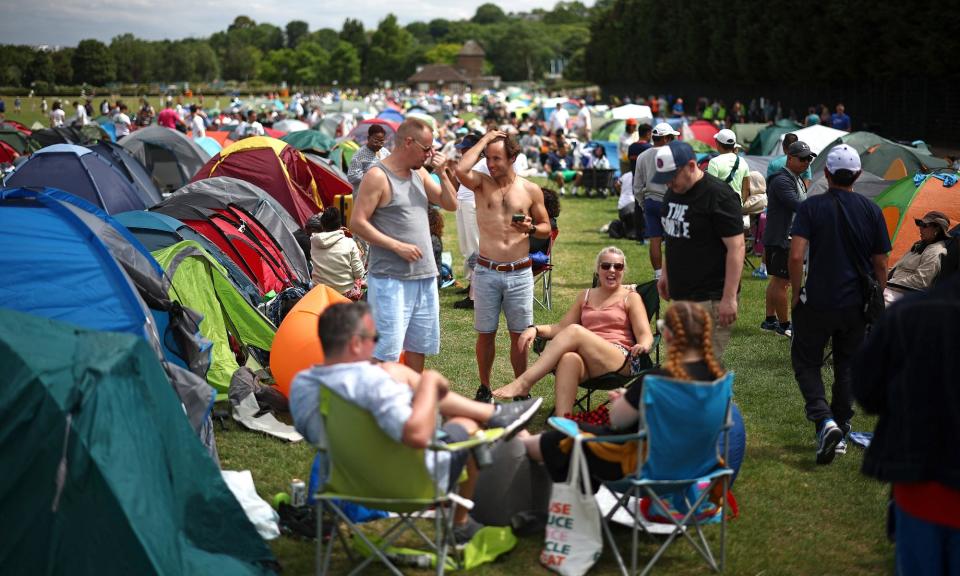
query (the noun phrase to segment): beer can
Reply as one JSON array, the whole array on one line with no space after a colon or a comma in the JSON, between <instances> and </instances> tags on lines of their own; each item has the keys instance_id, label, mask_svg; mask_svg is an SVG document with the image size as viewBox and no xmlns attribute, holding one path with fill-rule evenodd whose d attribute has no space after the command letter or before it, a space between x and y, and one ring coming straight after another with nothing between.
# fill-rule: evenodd
<instances>
[{"instance_id":1,"label":"beer can","mask_svg":"<svg viewBox=\"0 0 960 576\"><path fill-rule=\"evenodd\" d=\"M290 505L297 508L305 506L307 502L306 487L305 482L299 479L294 478L291 482L290 487Z\"/></svg>"}]
</instances>

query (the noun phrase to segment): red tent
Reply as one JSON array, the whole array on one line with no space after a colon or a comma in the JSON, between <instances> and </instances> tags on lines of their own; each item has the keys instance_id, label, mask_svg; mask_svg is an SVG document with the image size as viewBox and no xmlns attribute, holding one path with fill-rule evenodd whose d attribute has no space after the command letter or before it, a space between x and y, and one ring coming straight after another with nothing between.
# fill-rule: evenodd
<instances>
[{"instance_id":1,"label":"red tent","mask_svg":"<svg viewBox=\"0 0 960 576\"><path fill-rule=\"evenodd\" d=\"M317 183L319 193L323 206L332 206L335 195L348 195L352 193L353 188L342 171L321 157L310 153L304 153L309 163L314 178Z\"/></svg>"},{"instance_id":2,"label":"red tent","mask_svg":"<svg viewBox=\"0 0 960 576\"><path fill-rule=\"evenodd\" d=\"M697 120L689 124L689 128L693 132L695 139L708 145L713 148L717 148L717 144L714 136L720 131L713 123L703 120Z\"/></svg>"},{"instance_id":3,"label":"red tent","mask_svg":"<svg viewBox=\"0 0 960 576\"><path fill-rule=\"evenodd\" d=\"M310 165L301 152L282 141L267 137L250 137L234 143L223 150L200 169L192 181L221 176L234 177L257 185L278 201L302 227L309 217L323 209Z\"/></svg>"},{"instance_id":4,"label":"red tent","mask_svg":"<svg viewBox=\"0 0 960 576\"><path fill-rule=\"evenodd\" d=\"M388 150L392 150L394 146L395 136L396 132L399 127L399 123L379 118L361 120L350 132L344 139L351 140L362 146L366 144L367 140L367 133L371 124L380 124L385 128L386 136L386 141L385 145Z\"/></svg>"},{"instance_id":5,"label":"red tent","mask_svg":"<svg viewBox=\"0 0 960 576\"><path fill-rule=\"evenodd\" d=\"M0 142L0 163L13 163L15 159L20 156L14 148L4 142Z\"/></svg>"}]
</instances>

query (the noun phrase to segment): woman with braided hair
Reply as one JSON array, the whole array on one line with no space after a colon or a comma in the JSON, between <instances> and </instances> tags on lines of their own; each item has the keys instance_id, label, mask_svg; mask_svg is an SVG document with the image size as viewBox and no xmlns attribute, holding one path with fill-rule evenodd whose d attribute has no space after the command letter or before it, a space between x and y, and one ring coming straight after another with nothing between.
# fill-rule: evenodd
<instances>
[{"instance_id":1,"label":"woman with braided hair","mask_svg":"<svg viewBox=\"0 0 960 576\"><path fill-rule=\"evenodd\" d=\"M661 368L648 372L678 380L711 381L721 378L726 372L714 355L712 338L713 324L710 314L699 303L678 301L672 304L658 324L667 348L667 357ZM594 486L598 489L600 482L618 480L636 471L638 450L635 443L617 444L594 442L583 444ZM522 435L528 456L535 461L544 463L554 482L563 482L567 477L572 440L559 431L548 431L536 436ZM610 427L601 427L580 424L581 430L600 436L636 429L640 419L639 407L643 382L642 378L627 390L621 389L609 392L610 404ZM735 472L734 480L741 466L745 448L745 435L742 418L738 408L732 405L733 426L729 434L729 463Z\"/></svg>"}]
</instances>

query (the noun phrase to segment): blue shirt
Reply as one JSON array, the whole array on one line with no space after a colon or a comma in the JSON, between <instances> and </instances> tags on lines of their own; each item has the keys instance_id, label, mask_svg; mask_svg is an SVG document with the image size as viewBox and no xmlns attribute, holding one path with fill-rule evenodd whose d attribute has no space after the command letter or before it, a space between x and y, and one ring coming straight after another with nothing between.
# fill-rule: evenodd
<instances>
[{"instance_id":1,"label":"blue shirt","mask_svg":"<svg viewBox=\"0 0 960 576\"><path fill-rule=\"evenodd\" d=\"M851 120L848 114L842 113L835 113L831 115L831 126L836 129L850 131L851 127Z\"/></svg>"},{"instance_id":2,"label":"blue shirt","mask_svg":"<svg viewBox=\"0 0 960 576\"><path fill-rule=\"evenodd\" d=\"M574 170L574 159L572 155L560 156L554 152L552 152L548 155L547 164L551 169L554 172L565 170Z\"/></svg>"},{"instance_id":3,"label":"blue shirt","mask_svg":"<svg viewBox=\"0 0 960 576\"><path fill-rule=\"evenodd\" d=\"M847 224L838 214L835 198L839 201L849 222L854 254L863 270L873 275L872 256L890 252L891 244L880 208L872 201L857 193L830 189L824 194L810 197L799 205L793 225L792 234L809 240L808 272L805 290L807 305L823 310L834 310L852 306L861 306L863 301L857 267L848 257L844 233L840 227Z\"/></svg>"}]
</instances>

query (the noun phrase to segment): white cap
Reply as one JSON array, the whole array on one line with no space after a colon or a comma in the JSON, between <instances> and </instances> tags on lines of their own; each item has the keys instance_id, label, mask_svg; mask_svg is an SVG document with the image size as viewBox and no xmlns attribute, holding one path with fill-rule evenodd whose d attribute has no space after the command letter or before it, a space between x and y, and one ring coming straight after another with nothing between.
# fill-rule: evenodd
<instances>
[{"instance_id":1,"label":"white cap","mask_svg":"<svg viewBox=\"0 0 960 576\"><path fill-rule=\"evenodd\" d=\"M732 130L728 129L723 129L714 135L715 140L719 143L728 146L732 146L736 144L736 135Z\"/></svg>"},{"instance_id":2,"label":"white cap","mask_svg":"<svg viewBox=\"0 0 960 576\"><path fill-rule=\"evenodd\" d=\"M677 136L681 134L674 130L669 123L663 122L658 124L653 128L652 133L653 137L662 137L670 135Z\"/></svg>"},{"instance_id":3,"label":"white cap","mask_svg":"<svg viewBox=\"0 0 960 576\"><path fill-rule=\"evenodd\" d=\"M846 144L842 144L832 148L827 156L826 167L829 173L833 174L840 170L848 170L855 173L861 171L861 163L859 155L855 149Z\"/></svg>"}]
</instances>

